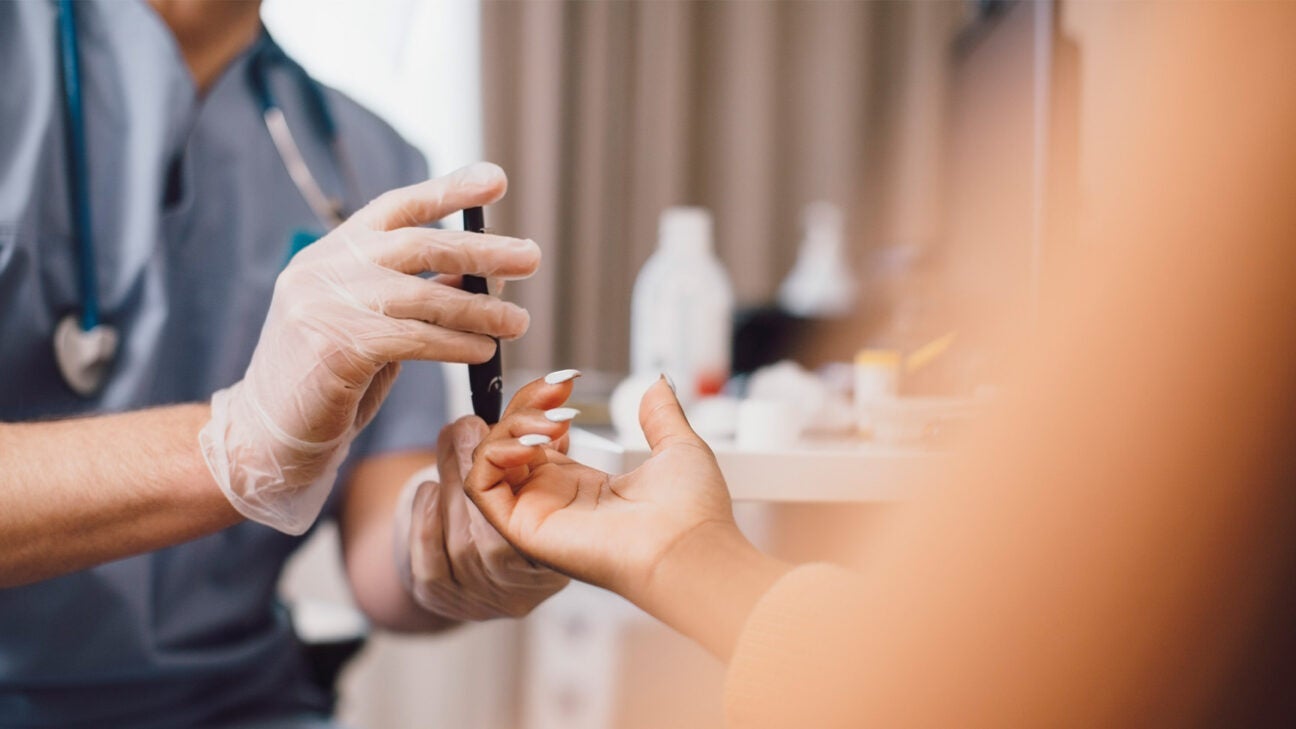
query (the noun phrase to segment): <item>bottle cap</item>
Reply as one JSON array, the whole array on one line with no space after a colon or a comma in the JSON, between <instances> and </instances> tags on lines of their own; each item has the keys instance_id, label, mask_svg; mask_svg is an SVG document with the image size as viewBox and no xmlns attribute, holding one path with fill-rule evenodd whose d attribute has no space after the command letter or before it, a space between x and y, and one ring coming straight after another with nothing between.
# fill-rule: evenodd
<instances>
[{"instance_id":1,"label":"bottle cap","mask_svg":"<svg viewBox=\"0 0 1296 729\"><path fill-rule=\"evenodd\" d=\"M894 368L898 368L901 361L900 351L888 349L861 349L855 356L855 364L861 366L874 366Z\"/></svg>"},{"instance_id":2,"label":"bottle cap","mask_svg":"<svg viewBox=\"0 0 1296 729\"><path fill-rule=\"evenodd\" d=\"M659 247L664 250L692 253L711 251L713 227L711 214L705 207L668 207L662 212L659 229Z\"/></svg>"}]
</instances>

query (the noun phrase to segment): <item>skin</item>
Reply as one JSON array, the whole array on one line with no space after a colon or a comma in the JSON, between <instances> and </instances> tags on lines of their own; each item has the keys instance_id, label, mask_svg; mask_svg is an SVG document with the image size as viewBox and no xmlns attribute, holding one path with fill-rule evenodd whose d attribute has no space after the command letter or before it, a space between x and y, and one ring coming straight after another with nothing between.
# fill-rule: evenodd
<instances>
[{"instance_id":1,"label":"skin","mask_svg":"<svg viewBox=\"0 0 1296 729\"><path fill-rule=\"evenodd\" d=\"M747 608L790 567L762 554L745 540L733 521L731 500L710 448L692 431L670 386L663 378L644 395L639 418L653 456L631 473L613 476L577 463L552 446L528 447L517 441L521 435L534 432L556 437L567 433L567 424L545 424L542 409L559 405L559 387L536 380L518 392L507 414L477 448L474 466L466 482L469 493L493 525L529 557L578 579L617 592L721 656L729 656ZM673 598L719 592L726 600L701 601Z\"/></svg>"},{"instance_id":2,"label":"skin","mask_svg":"<svg viewBox=\"0 0 1296 729\"><path fill-rule=\"evenodd\" d=\"M127 556L157 549L217 531L240 520L212 479L199 451L197 433L211 415L204 403L45 423L2 423L0 431L0 587L22 585ZM374 608L377 623L405 627L434 624L424 611L409 612L403 587L393 579L383 579L392 561L390 524L399 488L411 473L435 459L433 452L384 456L362 462L349 482L343 517L347 562L361 587L359 601ZM453 274L475 270L527 275L538 267L539 256L534 244L488 235L469 237L424 228L417 238L401 235L396 227L395 245L385 249L385 264L414 271L428 265ZM376 232L427 216L442 217L460 208L498 200L507 185L502 175L489 185L448 187L443 178L387 193L360 211L352 221ZM513 339L526 330L527 316L514 305L485 298L479 301L453 301L443 310L410 314L435 320L447 333L447 352L425 351L421 356L471 362L488 358L492 348L461 346L492 335Z\"/></svg>"},{"instance_id":3,"label":"skin","mask_svg":"<svg viewBox=\"0 0 1296 729\"><path fill-rule=\"evenodd\" d=\"M207 405L192 404L90 418L31 424L0 424L0 576L0 587L14 587L186 541L227 527L243 520L215 485L197 449L197 433L210 417Z\"/></svg>"},{"instance_id":4,"label":"skin","mask_svg":"<svg viewBox=\"0 0 1296 729\"><path fill-rule=\"evenodd\" d=\"M22 585L187 541L226 528L242 520L213 482L197 448L197 433L210 416L207 404L188 404L117 415L64 420L56 423L0 423L0 588ZM511 339L526 331L526 312L498 301L460 302L458 272L528 274L538 265L538 251L516 248L500 257L502 237L467 237L447 230L397 238L379 263L410 274L433 268L448 273L429 283L411 280L411 286L443 286L447 295L426 298L443 304L388 313L393 316L435 321L447 330L445 360L482 361L494 351L488 335ZM401 486L412 474L436 461L432 448L424 451L376 456L358 464L347 483L340 521L345 564L357 602L375 625L396 630L440 630L454 623L416 606L397 577L391 551L394 507ZM225 68L261 32L258 0L151 0L152 7L172 31L200 93L207 90ZM507 181L503 177L466 195L449 195L436 181L388 193L357 213L352 223L379 231L426 224L467 206L490 204L503 196ZM395 363L384 370L382 377L395 377Z\"/></svg>"},{"instance_id":5,"label":"skin","mask_svg":"<svg viewBox=\"0 0 1296 729\"><path fill-rule=\"evenodd\" d=\"M640 418L654 451L647 464L616 478L572 463L556 453L519 447L507 422L481 445L467 488L486 516L527 555L580 579L617 591L744 670L776 678L782 694L754 716L731 704L748 726L1135 726L1270 725L1228 718L1230 703L1261 679L1255 700L1292 664L1291 654L1275 655L1290 632L1290 589L1296 565L1296 493L1291 486L1291 438L1296 429L1296 287L1292 286L1296 164L1289 133L1296 118L1296 91L1261 69L1290 68L1293 12L1288 4L1175 4L1132 38L1129 69L1106 95L1114 132L1086 161L1110 172L1086 200L1083 237L1030 333L1008 350L1016 367L1000 401L926 495L902 506L870 540L860 575L843 577L784 619L802 615L796 645L816 652L743 664L742 625L782 566L756 553L733 527L718 471L660 385L646 395Z\"/></svg>"},{"instance_id":6,"label":"skin","mask_svg":"<svg viewBox=\"0 0 1296 729\"><path fill-rule=\"evenodd\" d=\"M207 404L187 404L122 414L40 423L0 423L0 587L19 586L183 542L221 530L242 520L215 485L199 452L197 433L211 416ZM445 352L423 352L422 357L452 361L482 361L494 351L489 335L510 339L522 335L529 320L523 310L496 300L465 301L457 290L460 272L526 276L538 266L538 248L498 236L467 237L452 231L429 231L394 237L377 263L409 274L431 269L447 272L432 283L411 279L410 287L444 286L446 296L424 297L426 304L388 315L434 322L445 329ZM438 630L452 623L415 605L395 574L392 552L392 517L400 487L412 473L436 461L429 437L429 450L373 457L358 464L347 483L341 518L344 559L357 601L376 625L398 630ZM171 29L199 89L206 90L226 67L260 32L258 1L154 0L153 8ZM451 194L436 180L386 194L356 214L350 223L376 231L390 231L434 221L465 207L492 203L503 196L507 182L501 174L493 183ZM394 363L381 376L395 376Z\"/></svg>"},{"instance_id":7,"label":"skin","mask_svg":"<svg viewBox=\"0 0 1296 729\"><path fill-rule=\"evenodd\" d=\"M175 37L185 62L201 95L209 89L230 62L257 38L260 31L260 0L150 0L149 4L170 29Z\"/></svg>"}]
</instances>

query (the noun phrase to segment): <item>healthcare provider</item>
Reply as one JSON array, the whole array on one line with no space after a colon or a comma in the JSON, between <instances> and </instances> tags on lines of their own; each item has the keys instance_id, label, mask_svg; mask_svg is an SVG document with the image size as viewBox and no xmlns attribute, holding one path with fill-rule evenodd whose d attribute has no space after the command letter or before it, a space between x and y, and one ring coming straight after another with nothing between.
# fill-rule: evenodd
<instances>
[{"instance_id":1,"label":"healthcare provider","mask_svg":"<svg viewBox=\"0 0 1296 729\"><path fill-rule=\"evenodd\" d=\"M347 573L357 602L377 626L399 630L438 630L460 620L524 614L567 581L524 560L486 524L458 487L443 493L428 475L446 404L436 361L479 362L493 354L492 337L517 338L528 328L528 313L514 305L457 289L461 273L520 279L536 271L541 252L528 240L420 227L505 194L501 169L483 162L428 182L422 158L382 122L339 93L315 83L262 28L257 0L31 1L0 4L0 454L0 725L131 727L238 726L329 726L330 696L313 681L274 587L284 562L321 515L339 520Z\"/></svg>"}]
</instances>

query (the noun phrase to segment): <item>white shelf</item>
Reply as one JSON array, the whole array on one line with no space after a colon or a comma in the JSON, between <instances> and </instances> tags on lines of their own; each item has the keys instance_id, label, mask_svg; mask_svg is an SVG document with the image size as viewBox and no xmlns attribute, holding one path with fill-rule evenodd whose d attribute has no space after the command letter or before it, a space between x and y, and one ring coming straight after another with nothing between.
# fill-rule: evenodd
<instances>
[{"instance_id":1,"label":"white shelf","mask_svg":"<svg viewBox=\"0 0 1296 729\"><path fill-rule=\"evenodd\" d=\"M943 460L941 455L928 450L882 446L874 443L840 440L805 440L785 449L773 451L742 450L731 442L712 442L711 445L734 500L762 502L889 502L913 497L912 484L922 481L922 476ZM570 456L576 460L609 473L624 473L641 465L650 456L647 448L632 447L576 427L571 432Z\"/></svg>"}]
</instances>

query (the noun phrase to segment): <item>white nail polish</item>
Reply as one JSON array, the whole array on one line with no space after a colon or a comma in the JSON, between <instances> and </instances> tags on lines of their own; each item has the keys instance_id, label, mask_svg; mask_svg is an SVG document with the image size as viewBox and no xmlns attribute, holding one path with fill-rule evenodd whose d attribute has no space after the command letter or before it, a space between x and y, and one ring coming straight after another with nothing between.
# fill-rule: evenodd
<instances>
[{"instance_id":1,"label":"white nail polish","mask_svg":"<svg viewBox=\"0 0 1296 729\"><path fill-rule=\"evenodd\" d=\"M558 423L571 421L581 412L577 409L568 407L560 407L548 410L544 413L544 417L551 422Z\"/></svg>"},{"instance_id":2,"label":"white nail polish","mask_svg":"<svg viewBox=\"0 0 1296 729\"><path fill-rule=\"evenodd\" d=\"M554 385L566 382L581 376L581 371L574 369L565 369L547 374L544 378L546 384Z\"/></svg>"},{"instance_id":3,"label":"white nail polish","mask_svg":"<svg viewBox=\"0 0 1296 729\"><path fill-rule=\"evenodd\" d=\"M527 434L518 438L518 441L521 445L531 447L545 445L551 443L551 438L542 434Z\"/></svg>"},{"instance_id":4,"label":"white nail polish","mask_svg":"<svg viewBox=\"0 0 1296 729\"><path fill-rule=\"evenodd\" d=\"M674 392L678 393L675 383L668 373L663 372L662 377L666 382L669 388Z\"/></svg>"}]
</instances>

